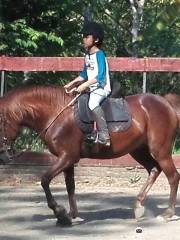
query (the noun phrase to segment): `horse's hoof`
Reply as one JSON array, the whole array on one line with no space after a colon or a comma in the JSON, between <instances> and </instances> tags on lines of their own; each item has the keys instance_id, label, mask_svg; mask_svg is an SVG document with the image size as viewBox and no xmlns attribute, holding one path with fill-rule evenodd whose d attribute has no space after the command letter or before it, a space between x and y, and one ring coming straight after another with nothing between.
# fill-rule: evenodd
<instances>
[{"instance_id":1,"label":"horse's hoof","mask_svg":"<svg viewBox=\"0 0 180 240\"><path fill-rule=\"evenodd\" d=\"M56 225L57 226L64 227L68 227L72 226L72 220L70 216L66 215L62 217L57 220Z\"/></svg>"},{"instance_id":2,"label":"horse's hoof","mask_svg":"<svg viewBox=\"0 0 180 240\"><path fill-rule=\"evenodd\" d=\"M80 223L85 222L85 219L84 219L80 217L77 217L71 220L73 221L71 222L76 223Z\"/></svg>"},{"instance_id":3,"label":"horse's hoof","mask_svg":"<svg viewBox=\"0 0 180 240\"><path fill-rule=\"evenodd\" d=\"M158 221L163 222L178 221L180 220L180 217L176 215L174 215L170 217L165 216L161 215L159 215L156 217Z\"/></svg>"},{"instance_id":4,"label":"horse's hoof","mask_svg":"<svg viewBox=\"0 0 180 240\"><path fill-rule=\"evenodd\" d=\"M137 219L137 220L144 216L145 210L144 206L141 206L134 209L135 218Z\"/></svg>"},{"instance_id":5,"label":"horse's hoof","mask_svg":"<svg viewBox=\"0 0 180 240\"><path fill-rule=\"evenodd\" d=\"M167 222L172 220L175 215L175 213L172 209L168 208L164 213L158 216L157 217L158 220L162 222Z\"/></svg>"},{"instance_id":6,"label":"horse's hoof","mask_svg":"<svg viewBox=\"0 0 180 240\"><path fill-rule=\"evenodd\" d=\"M76 211L70 211L68 215L73 219L77 218L78 216L78 212Z\"/></svg>"},{"instance_id":7,"label":"horse's hoof","mask_svg":"<svg viewBox=\"0 0 180 240\"><path fill-rule=\"evenodd\" d=\"M167 219L162 216L163 215L159 215L155 218L160 222L167 222Z\"/></svg>"}]
</instances>

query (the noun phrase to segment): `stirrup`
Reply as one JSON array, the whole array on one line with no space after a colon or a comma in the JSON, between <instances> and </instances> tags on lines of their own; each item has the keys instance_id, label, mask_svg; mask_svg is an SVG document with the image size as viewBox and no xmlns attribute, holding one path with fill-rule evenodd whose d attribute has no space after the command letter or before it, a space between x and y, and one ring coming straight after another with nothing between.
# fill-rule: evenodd
<instances>
[{"instance_id":1,"label":"stirrup","mask_svg":"<svg viewBox=\"0 0 180 240\"><path fill-rule=\"evenodd\" d=\"M96 142L105 146L110 146L111 144L110 139L108 138L103 138L99 137L99 133L96 141Z\"/></svg>"},{"instance_id":2,"label":"stirrup","mask_svg":"<svg viewBox=\"0 0 180 240\"><path fill-rule=\"evenodd\" d=\"M92 131L94 132L87 134L85 138L85 142L90 144L93 143L97 142L98 135L96 131Z\"/></svg>"}]
</instances>

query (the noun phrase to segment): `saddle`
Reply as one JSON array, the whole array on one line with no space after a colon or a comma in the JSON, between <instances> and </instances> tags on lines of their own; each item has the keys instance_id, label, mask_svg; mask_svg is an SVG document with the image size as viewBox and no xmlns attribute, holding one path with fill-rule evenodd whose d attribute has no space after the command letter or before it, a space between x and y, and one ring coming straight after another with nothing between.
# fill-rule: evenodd
<instances>
[{"instance_id":1,"label":"saddle","mask_svg":"<svg viewBox=\"0 0 180 240\"><path fill-rule=\"evenodd\" d=\"M105 114L105 117L107 122L108 128L110 132L118 132L127 130L131 125L132 119L127 102L124 98L106 98L103 102L102 100L101 106ZM83 132L87 134L92 132L93 130L93 126L94 120L91 111L88 106L89 97L89 93L83 93L78 99L74 106L74 115L77 122L80 128Z\"/></svg>"}]
</instances>

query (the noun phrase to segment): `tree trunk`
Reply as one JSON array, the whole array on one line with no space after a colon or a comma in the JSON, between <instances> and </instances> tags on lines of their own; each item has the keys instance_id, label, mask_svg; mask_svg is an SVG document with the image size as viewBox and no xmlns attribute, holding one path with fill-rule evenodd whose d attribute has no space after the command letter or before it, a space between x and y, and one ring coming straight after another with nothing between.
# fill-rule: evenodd
<instances>
[{"instance_id":1,"label":"tree trunk","mask_svg":"<svg viewBox=\"0 0 180 240\"><path fill-rule=\"evenodd\" d=\"M143 12L145 1L146 0L129 0L131 5L132 13L133 20L132 21L132 27L131 31L132 35L132 43L135 48L135 42L136 43L138 41L139 31L140 30L143 16ZM134 49L134 53L136 57L137 53L136 49Z\"/></svg>"}]
</instances>

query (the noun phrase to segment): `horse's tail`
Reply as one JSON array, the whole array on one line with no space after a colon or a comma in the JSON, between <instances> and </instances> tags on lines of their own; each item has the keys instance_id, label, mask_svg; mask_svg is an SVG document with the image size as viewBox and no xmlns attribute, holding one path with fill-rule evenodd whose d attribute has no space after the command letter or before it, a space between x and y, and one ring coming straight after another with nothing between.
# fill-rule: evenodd
<instances>
[{"instance_id":1,"label":"horse's tail","mask_svg":"<svg viewBox=\"0 0 180 240\"><path fill-rule=\"evenodd\" d=\"M173 108L176 113L177 117L179 121L179 129L180 127L180 95L174 94L168 94L164 96L165 98L170 104Z\"/></svg>"}]
</instances>

